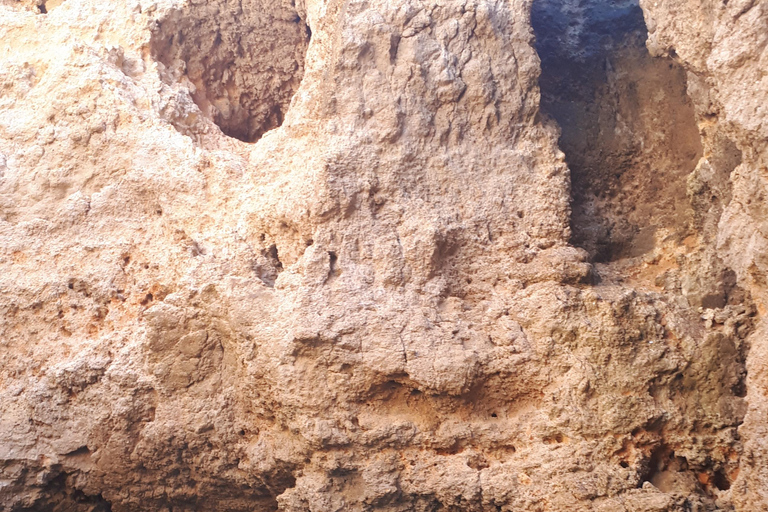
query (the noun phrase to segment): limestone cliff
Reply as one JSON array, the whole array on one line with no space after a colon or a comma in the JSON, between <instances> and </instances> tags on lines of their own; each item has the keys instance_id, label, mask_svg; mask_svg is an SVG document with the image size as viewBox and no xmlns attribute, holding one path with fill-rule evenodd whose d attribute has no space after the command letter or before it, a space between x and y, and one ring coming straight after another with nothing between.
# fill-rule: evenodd
<instances>
[{"instance_id":1,"label":"limestone cliff","mask_svg":"<svg viewBox=\"0 0 768 512\"><path fill-rule=\"evenodd\" d=\"M615 0L116 0L0 0L0 445L0 511L84 511L753 511L768 508L768 345L766 341L766 211L768 5L760 0Z\"/></svg>"}]
</instances>

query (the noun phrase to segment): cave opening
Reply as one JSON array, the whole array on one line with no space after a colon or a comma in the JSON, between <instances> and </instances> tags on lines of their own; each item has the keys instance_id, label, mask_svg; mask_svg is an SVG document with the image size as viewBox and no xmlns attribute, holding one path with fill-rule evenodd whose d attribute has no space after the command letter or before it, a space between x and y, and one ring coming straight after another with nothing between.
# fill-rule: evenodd
<instances>
[{"instance_id":1,"label":"cave opening","mask_svg":"<svg viewBox=\"0 0 768 512\"><path fill-rule=\"evenodd\" d=\"M540 80L542 113L556 121L562 130L559 143L571 171L572 201L572 244L588 251L594 262L607 262L640 256L652 250L660 240L684 240L691 215L686 192L686 178L694 169L703 151L693 106L688 96L685 71L670 58L652 57L646 48L647 28L637 0L534 0L531 17L542 68Z\"/></svg>"},{"instance_id":2,"label":"cave opening","mask_svg":"<svg viewBox=\"0 0 768 512\"><path fill-rule=\"evenodd\" d=\"M294 3L271 2L267 0L218 0L213 2L198 2L170 11L154 30L150 46L153 57L161 64L160 73L165 83L185 85L203 115L209 118L228 136L250 143L256 142L268 131L280 126L303 77L305 59L311 32Z\"/></svg>"}]
</instances>

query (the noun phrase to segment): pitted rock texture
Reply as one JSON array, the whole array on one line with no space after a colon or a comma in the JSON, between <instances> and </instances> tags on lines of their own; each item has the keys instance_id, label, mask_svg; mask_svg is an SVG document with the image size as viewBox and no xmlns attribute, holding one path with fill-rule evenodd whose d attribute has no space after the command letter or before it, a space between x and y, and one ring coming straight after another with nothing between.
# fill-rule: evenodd
<instances>
[{"instance_id":1,"label":"pitted rock texture","mask_svg":"<svg viewBox=\"0 0 768 512\"><path fill-rule=\"evenodd\" d=\"M639 6L630 2L527 0L379 0L231 1L142 0L49 2L0 1L0 464L0 510L113 511L669 511L758 510L765 508L764 355L761 170L765 117L758 100L736 96L735 76L759 81L761 51L738 38L760 40L764 9L759 2L700 3L699 31L675 32L697 9L676 12L673 2ZM550 29L572 12L582 16L563 39ZM567 85L569 68L591 73L594 83ZM572 92L575 119L562 109Z\"/></svg>"},{"instance_id":2,"label":"pitted rock texture","mask_svg":"<svg viewBox=\"0 0 768 512\"><path fill-rule=\"evenodd\" d=\"M766 233L764 228L765 210L766 167L768 163L768 127L765 106L768 95L768 81L764 72L768 56L768 6L762 1L746 0L726 2L642 2L649 28L648 48L656 55L673 55L688 71L689 93L695 104L706 151L693 178L696 188L720 197L723 212L716 229L717 250L725 262L733 268L742 284L752 292L761 313L765 313L766 293ZM749 407L740 432L744 445L743 466L732 490L735 506L741 510L758 510L766 508L768 501L768 467L765 463L768 416L768 375L765 370L768 359L765 324L761 322L749 341L751 347L747 364L746 396ZM737 160L730 156L731 152L738 154ZM720 191L727 189L727 196Z\"/></svg>"}]
</instances>

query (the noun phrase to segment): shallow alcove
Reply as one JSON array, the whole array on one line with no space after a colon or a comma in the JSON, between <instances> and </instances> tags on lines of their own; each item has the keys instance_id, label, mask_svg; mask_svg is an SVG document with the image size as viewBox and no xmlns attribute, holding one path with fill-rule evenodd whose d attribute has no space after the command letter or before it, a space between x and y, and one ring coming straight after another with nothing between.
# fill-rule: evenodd
<instances>
[{"instance_id":1,"label":"shallow alcove","mask_svg":"<svg viewBox=\"0 0 768 512\"><path fill-rule=\"evenodd\" d=\"M248 142L255 142L266 132L281 125L291 100L301 81L304 71L304 61L310 37L310 30L292 3L263 0L249 0L243 1L220 0L211 2L193 2L168 14L153 32L150 48L155 59L162 64L161 76L167 83L181 82L189 87L195 102L203 113L214 121L226 135Z\"/></svg>"},{"instance_id":2,"label":"shallow alcove","mask_svg":"<svg viewBox=\"0 0 768 512\"><path fill-rule=\"evenodd\" d=\"M531 19L543 68L540 80L542 112L557 121L562 131L559 143L571 170L572 188L572 243L587 250L596 262L609 261L641 255L651 250L660 238L685 238L691 215L686 192L686 176L693 171L702 153L701 143L693 106L687 94L685 71L671 59L651 57L645 46L647 35L643 14L636 0L534 0Z\"/></svg>"}]
</instances>

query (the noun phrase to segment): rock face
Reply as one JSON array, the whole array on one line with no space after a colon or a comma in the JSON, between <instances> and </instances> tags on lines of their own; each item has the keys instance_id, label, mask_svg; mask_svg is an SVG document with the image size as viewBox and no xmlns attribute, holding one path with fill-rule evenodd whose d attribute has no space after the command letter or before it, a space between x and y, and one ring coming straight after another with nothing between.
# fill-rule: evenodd
<instances>
[{"instance_id":1,"label":"rock face","mask_svg":"<svg viewBox=\"0 0 768 512\"><path fill-rule=\"evenodd\" d=\"M737 274L740 283L752 293L761 314L765 314L768 235L765 228L768 151L768 120L765 106L768 99L768 80L764 71L768 62L768 5L761 1L743 0L725 3L697 1L675 2L642 2L649 28L648 49L655 55L673 55L687 70L689 94L696 107L705 153L693 178L705 194L721 195L718 189L729 193L716 230L717 252ZM768 432L768 341L765 324L761 322L757 331L749 338L750 350L747 362L748 377L746 389L748 408L740 433L743 439L742 469L733 487L734 502L738 510L759 510L768 507L768 471L766 443ZM727 157L735 146L739 159Z\"/></svg>"},{"instance_id":2,"label":"rock face","mask_svg":"<svg viewBox=\"0 0 768 512\"><path fill-rule=\"evenodd\" d=\"M113 2L1 0L0 5L0 449L0 510L111 511L663 511L760 510L768 507L768 346L765 326L767 111L768 6L758 0L633 1L565 0L277 0L121 0Z\"/></svg>"}]
</instances>

